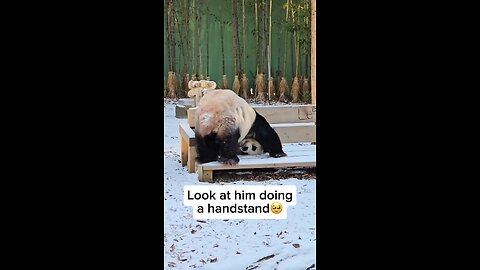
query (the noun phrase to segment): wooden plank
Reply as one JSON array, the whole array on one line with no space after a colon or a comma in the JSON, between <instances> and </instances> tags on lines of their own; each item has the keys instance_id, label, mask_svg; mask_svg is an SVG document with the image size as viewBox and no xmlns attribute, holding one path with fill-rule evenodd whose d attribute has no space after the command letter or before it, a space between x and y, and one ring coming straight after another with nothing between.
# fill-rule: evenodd
<instances>
[{"instance_id":1,"label":"wooden plank","mask_svg":"<svg viewBox=\"0 0 480 270\"><path fill-rule=\"evenodd\" d=\"M180 134L182 138L184 138L187 142L189 147L190 146L195 146L196 144L195 136L194 132L191 127L187 124L180 124L179 129Z\"/></svg>"},{"instance_id":2,"label":"wooden plank","mask_svg":"<svg viewBox=\"0 0 480 270\"><path fill-rule=\"evenodd\" d=\"M316 122L316 114L314 111L314 105L287 105L283 106L268 107L264 106L254 107L254 108L260 115L264 116L269 124L286 123L297 123L312 122Z\"/></svg>"},{"instance_id":3,"label":"wooden plank","mask_svg":"<svg viewBox=\"0 0 480 270\"><path fill-rule=\"evenodd\" d=\"M204 182L213 182L213 171L211 170L205 170L203 166L198 166L198 168L197 172L199 181Z\"/></svg>"},{"instance_id":4,"label":"wooden plank","mask_svg":"<svg viewBox=\"0 0 480 270\"><path fill-rule=\"evenodd\" d=\"M316 104L316 0L312 0L311 3L311 90L312 104Z\"/></svg>"},{"instance_id":5,"label":"wooden plank","mask_svg":"<svg viewBox=\"0 0 480 270\"><path fill-rule=\"evenodd\" d=\"M267 121L271 124L286 123L299 123L316 122L316 105L281 105L279 106L252 106L258 113L265 117ZM197 107L191 108L187 111L188 124L191 128L195 126L195 114Z\"/></svg>"},{"instance_id":6,"label":"wooden plank","mask_svg":"<svg viewBox=\"0 0 480 270\"><path fill-rule=\"evenodd\" d=\"M181 163L182 167L187 165L188 155L188 144L184 137L181 137Z\"/></svg>"},{"instance_id":7,"label":"wooden plank","mask_svg":"<svg viewBox=\"0 0 480 270\"><path fill-rule=\"evenodd\" d=\"M295 125L290 124L286 125L282 124L273 124L271 125L278 135L282 143L306 142L316 142L316 126L312 123L293 124Z\"/></svg>"},{"instance_id":8,"label":"wooden plank","mask_svg":"<svg viewBox=\"0 0 480 270\"><path fill-rule=\"evenodd\" d=\"M308 149L310 150L303 149L303 151L299 150L297 151L284 149L284 151L288 156L289 157L303 157L313 155L317 154L315 150ZM268 153L263 153L265 154L255 155L239 155L240 161L250 159L272 159L272 157L270 157Z\"/></svg>"},{"instance_id":9,"label":"wooden plank","mask_svg":"<svg viewBox=\"0 0 480 270\"><path fill-rule=\"evenodd\" d=\"M198 168L203 171L208 170L231 170L244 169L267 168L274 168L297 167L316 167L316 154L310 154L305 156L293 157L272 158L260 159L240 159L240 162L236 165L232 166L228 166L216 161L217 162L212 162L198 165Z\"/></svg>"},{"instance_id":10,"label":"wooden plank","mask_svg":"<svg viewBox=\"0 0 480 270\"><path fill-rule=\"evenodd\" d=\"M195 166L196 160L195 160L197 156L196 149L197 148L193 146L189 146L191 147L188 147L188 152L187 169L189 173L191 173L195 172Z\"/></svg>"},{"instance_id":11,"label":"wooden plank","mask_svg":"<svg viewBox=\"0 0 480 270\"><path fill-rule=\"evenodd\" d=\"M187 111L187 122L190 127L195 127L195 114L197 107L192 107L194 108L189 108Z\"/></svg>"}]
</instances>

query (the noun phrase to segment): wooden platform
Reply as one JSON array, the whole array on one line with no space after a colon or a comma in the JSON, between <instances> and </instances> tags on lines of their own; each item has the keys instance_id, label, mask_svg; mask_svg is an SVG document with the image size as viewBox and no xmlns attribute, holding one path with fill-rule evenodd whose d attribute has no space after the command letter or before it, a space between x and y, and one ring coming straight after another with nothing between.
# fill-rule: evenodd
<instances>
[{"instance_id":1,"label":"wooden platform","mask_svg":"<svg viewBox=\"0 0 480 270\"><path fill-rule=\"evenodd\" d=\"M272 158L267 154L252 156L239 156L240 162L234 166L227 166L217 161L203 164L198 164L197 169L200 182L201 181L213 182L213 171L224 170L237 170L246 169L269 168L279 168L316 167L316 152L315 145L309 145L309 147L304 147L300 146L287 148L288 147L284 146L288 156L279 158Z\"/></svg>"},{"instance_id":2,"label":"wooden platform","mask_svg":"<svg viewBox=\"0 0 480 270\"><path fill-rule=\"evenodd\" d=\"M269 106L263 106L253 105L252 107L260 114L265 117L269 124L290 123L316 123L316 105L291 105ZM195 127L195 115L196 107L188 109L188 123L191 127Z\"/></svg>"},{"instance_id":3,"label":"wooden platform","mask_svg":"<svg viewBox=\"0 0 480 270\"><path fill-rule=\"evenodd\" d=\"M316 143L316 105L285 105L283 106L252 106L259 114L263 115L273 128L278 134L288 156L280 158L273 158L266 154L251 156L239 155L240 161L237 165L230 166L217 162L213 162L202 164L195 163L196 153L196 142L194 132L195 125L194 116L197 107L188 109L188 118L187 123L179 125L179 130L181 137L181 149L182 153L181 158L182 166L187 166L187 170L191 173L197 171L199 180L213 182L213 171L224 170L234 170L268 168L295 168L316 167L316 146L311 143Z\"/></svg>"}]
</instances>

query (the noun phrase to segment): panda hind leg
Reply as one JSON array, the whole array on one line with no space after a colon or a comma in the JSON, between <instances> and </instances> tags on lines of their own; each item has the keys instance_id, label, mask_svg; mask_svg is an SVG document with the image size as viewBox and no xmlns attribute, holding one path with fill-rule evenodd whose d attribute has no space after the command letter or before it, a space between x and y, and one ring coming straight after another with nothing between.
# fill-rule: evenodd
<instances>
[{"instance_id":1,"label":"panda hind leg","mask_svg":"<svg viewBox=\"0 0 480 270\"><path fill-rule=\"evenodd\" d=\"M275 158L288 156L283 150L280 138L274 129L270 125L265 118L256 112L256 118L254 123L252 126L250 133L254 134L254 138L261 144L263 148L265 153L269 153L270 156Z\"/></svg>"}]
</instances>

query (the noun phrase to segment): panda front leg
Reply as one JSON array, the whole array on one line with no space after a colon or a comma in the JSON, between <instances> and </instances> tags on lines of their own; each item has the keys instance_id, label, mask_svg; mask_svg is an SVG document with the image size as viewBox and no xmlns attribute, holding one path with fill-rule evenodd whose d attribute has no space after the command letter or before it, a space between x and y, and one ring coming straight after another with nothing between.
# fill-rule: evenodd
<instances>
[{"instance_id":1,"label":"panda front leg","mask_svg":"<svg viewBox=\"0 0 480 270\"><path fill-rule=\"evenodd\" d=\"M196 141L197 155L196 160L200 163L207 163L213 161L217 161L219 153L219 148L217 143L216 142L216 138L215 134L210 134L204 137L200 136L199 134L195 133Z\"/></svg>"},{"instance_id":2,"label":"panda front leg","mask_svg":"<svg viewBox=\"0 0 480 270\"><path fill-rule=\"evenodd\" d=\"M237 155L239 147L238 138L239 140L240 135L239 130L236 130L236 131L225 137L220 143L220 152L219 150L220 157L218 161L223 163L226 165L234 165L238 164L239 160L238 156Z\"/></svg>"}]
</instances>

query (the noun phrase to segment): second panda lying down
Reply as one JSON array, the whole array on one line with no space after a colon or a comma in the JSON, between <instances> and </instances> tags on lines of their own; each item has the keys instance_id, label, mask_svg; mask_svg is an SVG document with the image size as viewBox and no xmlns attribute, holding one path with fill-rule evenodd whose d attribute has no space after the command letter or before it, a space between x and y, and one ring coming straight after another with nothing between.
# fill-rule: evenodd
<instances>
[{"instance_id":1,"label":"second panda lying down","mask_svg":"<svg viewBox=\"0 0 480 270\"><path fill-rule=\"evenodd\" d=\"M214 161L218 161L228 165L236 165L239 161L238 155L240 147L239 143L246 139L252 138L259 143L263 151L276 158L287 156L283 151L281 142L278 135L269 124L264 117L257 113L246 101L230 90L214 90L206 93L199 102L195 117L196 124L195 133L197 144L198 162L203 163Z\"/></svg>"},{"instance_id":2,"label":"second panda lying down","mask_svg":"<svg viewBox=\"0 0 480 270\"><path fill-rule=\"evenodd\" d=\"M239 154L242 155L257 155L262 154L264 153L263 148L259 142L252 138L246 138L240 142Z\"/></svg>"}]
</instances>

